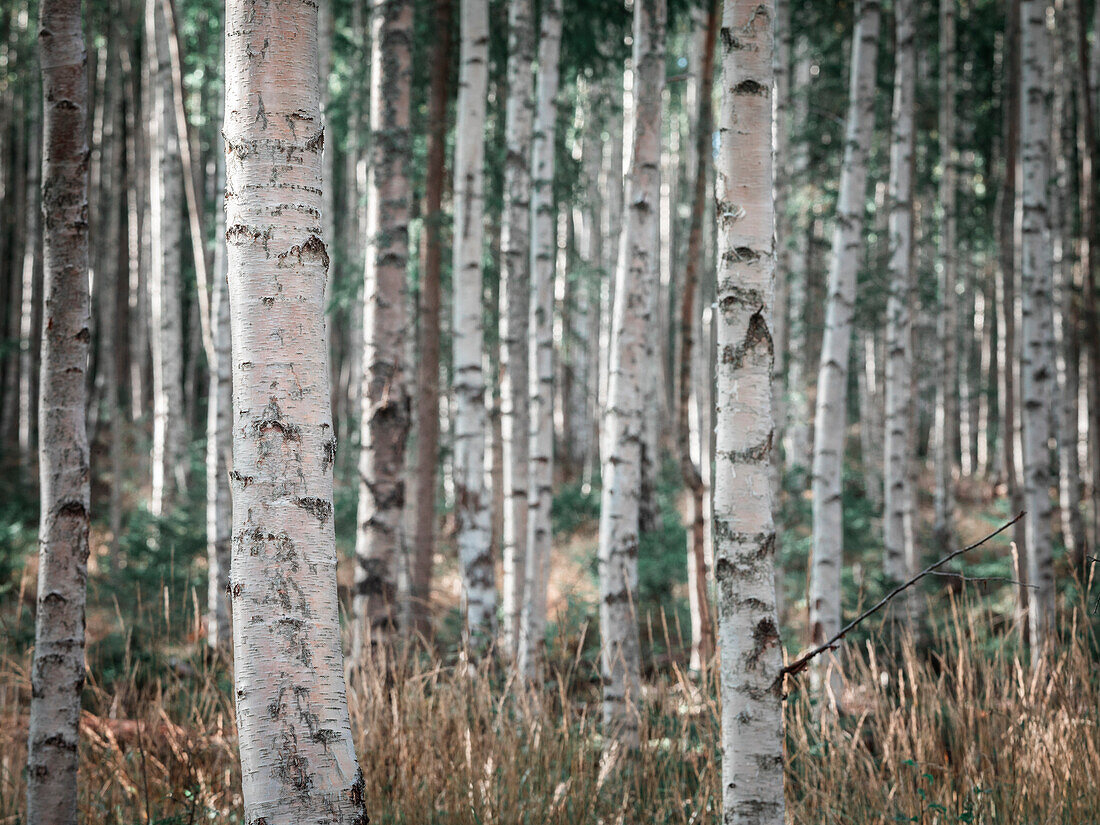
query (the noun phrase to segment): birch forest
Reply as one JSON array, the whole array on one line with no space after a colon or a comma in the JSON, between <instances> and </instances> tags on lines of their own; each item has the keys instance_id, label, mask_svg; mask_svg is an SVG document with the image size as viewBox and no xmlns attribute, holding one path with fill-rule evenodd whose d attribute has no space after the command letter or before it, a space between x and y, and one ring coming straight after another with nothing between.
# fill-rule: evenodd
<instances>
[{"instance_id":1,"label":"birch forest","mask_svg":"<svg viewBox=\"0 0 1100 825\"><path fill-rule=\"evenodd\" d=\"M634 825L1039 825L1094 825L1100 818L1100 438L1100 0L0 0L0 825Z\"/></svg>"}]
</instances>

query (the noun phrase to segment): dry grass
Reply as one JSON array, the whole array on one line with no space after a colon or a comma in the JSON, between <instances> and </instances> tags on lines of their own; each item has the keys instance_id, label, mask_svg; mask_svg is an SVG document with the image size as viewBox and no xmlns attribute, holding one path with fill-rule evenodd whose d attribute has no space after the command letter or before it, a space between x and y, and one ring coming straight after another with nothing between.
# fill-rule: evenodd
<instances>
[{"instance_id":1,"label":"dry grass","mask_svg":"<svg viewBox=\"0 0 1100 825\"><path fill-rule=\"evenodd\" d=\"M1012 655L1012 636L994 636L994 616L980 606L952 603L946 629L919 656L907 642L888 658L884 645L847 650L846 712L838 718L822 712L801 682L787 700L789 818L792 823L1095 823L1100 765L1100 682L1086 633L1067 627L1065 644L1036 670ZM352 715L368 793L368 810L374 823L697 823L718 821L719 767L714 686L697 686L673 665L648 687L645 699L647 745L610 765L601 759L597 691L591 664L579 657L559 657L553 679L537 694L521 694L499 674L472 680L435 659L410 656L398 663L391 681L373 673L351 692ZM90 680L81 741L81 818L85 823L158 823L241 822L241 804L233 716L226 664L195 650L172 670L143 680L136 665L108 691ZM10 657L0 663L0 824L21 822L28 660Z\"/></svg>"}]
</instances>

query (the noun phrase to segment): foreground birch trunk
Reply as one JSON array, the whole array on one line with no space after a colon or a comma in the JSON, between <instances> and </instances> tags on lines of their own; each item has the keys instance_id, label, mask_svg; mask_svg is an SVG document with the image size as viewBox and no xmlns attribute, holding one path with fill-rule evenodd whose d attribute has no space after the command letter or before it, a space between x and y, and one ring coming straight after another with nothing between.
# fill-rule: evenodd
<instances>
[{"instance_id":1,"label":"foreground birch trunk","mask_svg":"<svg viewBox=\"0 0 1100 825\"><path fill-rule=\"evenodd\" d=\"M545 644L546 604L552 536L550 514L552 500L554 423L553 419L554 361L552 326L554 317L554 281L557 253L555 226L557 213L553 195L554 155L562 16L561 0L551 0L543 7L539 38L539 67L537 83L535 121L531 158L531 238L530 261L531 283L528 327L530 336L529 363L529 429L528 506L525 569L525 596L521 612L519 647L519 671L530 679L537 678Z\"/></svg>"},{"instance_id":2,"label":"foreground birch trunk","mask_svg":"<svg viewBox=\"0 0 1100 825\"><path fill-rule=\"evenodd\" d=\"M911 308L912 296L913 172L916 53L915 49L916 13L913 0L896 0L895 9L897 50L894 76L893 131L890 159L889 196L889 288L886 336L884 514L885 573L891 581L900 582L916 571L913 516L914 498L910 483L910 451L912 420L912 347Z\"/></svg>"},{"instance_id":3,"label":"foreground birch trunk","mask_svg":"<svg viewBox=\"0 0 1100 825\"><path fill-rule=\"evenodd\" d=\"M85 419L90 310L88 275L88 152L85 132L87 80L80 0L42 0L39 11L39 44L44 100L42 178L44 306L39 405L40 532L37 601L27 763L28 825L71 825L77 822L78 727L84 679L86 566L89 550L89 454ZM36 238L25 238L30 247Z\"/></svg>"},{"instance_id":4,"label":"foreground birch trunk","mask_svg":"<svg viewBox=\"0 0 1100 825\"><path fill-rule=\"evenodd\" d=\"M387 647L392 643L398 620L396 600L399 556L402 552L405 499L405 447L410 424L411 402L406 375L406 330L409 324L406 295L410 190L406 167L409 149L410 85L413 5L405 0L387 0L372 7L370 119L372 160L368 174L366 258L364 286L364 305L358 522L352 632L352 657L355 664L365 665L372 647Z\"/></svg>"},{"instance_id":5,"label":"foreground birch trunk","mask_svg":"<svg viewBox=\"0 0 1100 825\"><path fill-rule=\"evenodd\" d=\"M721 687L723 822L743 825L780 825L784 822L782 697L776 682L782 662L775 606L773 492L773 345L771 327L775 269L775 254L772 179L773 3L769 0L726 0L723 21L723 73L720 151L716 159L719 250L717 285L719 363L717 370L717 436L714 516Z\"/></svg>"},{"instance_id":6,"label":"foreground birch trunk","mask_svg":"<svg viewBox=\"0 0 1100 825\"><path fill-rule=\"evenodd\" d=\"M467 643L475 654L491 643L496 609L495 573L491 551L489 498L484 477L487 419L484 400L482 301L483 183L484 131L488 75L489 22L487 0L462 0L460 7L460 68L454 164L453 331L455 413L454 418L454 470L456 530L463 585L463 598Z\"/></svg>"},{"instance_id":7,"label":"foreground birch trunk","mask_svg":"<svg viewBox=\"0 0 1100 825\"><path fill-rule=\"evenodd\" d=\"M656 401L645 392L649 384L645 373L655 367L648 356L659 276L658 251L656 247L660 180L660 116L664 69L664 44L666 9L664 0L638 0L634 6L633 43L634 86L634 112L630 168L625 189L623 226L616 272L608 376L608 396L604 416L605 437L608 454L603 463L598 565L600 585L601 666L603 677L603 719L610 741L616 739L631 746L638 743L640 687L640 656L637 620L637 558L640 528L646 404Z\"/></svg>"},{"instance_id":8,"label":"foreground birch trunk","mask_svg":"<svg viewBox=\"0 0 1100 825\"><path fill-rule=\"evenodd\" d=\"M841 614L842 514L841 485L845 437L849 357L857 271L861 255L868 154L874 125L875 70L880 24L880 0L859 0L853 40L845 148L839 188L836 223L832 245L833 254L829 274L824 336L822 344L815 414L812 488L813 498L813 542L809 605L812 642L820 643L840 630Z\"/></svg>"},{"instance_id":9,"label":"foreground birch trunk","mask_svg":"<svg viewBox=\"0 0 1100 825\"><path fill-rule=\"evenodd\" d=\"M232 593L236 704L246 822L286 825L305 822L364 825L363 786L351 736L340 641L332 499L335 444L331 416L324 305L329 260L321 230L323 130L321 125L316 4L263 0L232 0L227 4L225 121L227 258L233 347L234 440Z\"/></svg>"},{"instance_id":10,"label":"foreground birch trunk","mask_svg":"<svg viewBox=\"0 0 1100 825\"><path fill-rule=\"evenodd\" d=\"M507 148L501 235L501 417L505 503L502 543L503 569L502 596L502 649L510 656L516 655L525 580L525 564L528 513L527 488L529 444L528 375L528 341L530 293L530 152L534 119L533 66L535 47L534 15L532 0L511 0L509 7L508 97L506 107L505 139Z\"/></svg>"},{"instance_id":11,"label":"foreground birch trunk","mask_svg":"<svg viewBox=\"0 0 1100 825\"><path fill-rule=\"evenodd\" d=\"M1052 555L1049 436L1054 383L1052 308L1052 263L1049 251L1048 162L1050 123L1048 97L1050 85L1050 45L1046 22L1046 0L1022 0L1021 5L1021 83L1020 116L1021 197L1019 201L1021 236L1021 295L1022 315L1020 369L1021 373L1024 485L1028 581L1034 588L1029 595L1029 626L1032 657L1035 661L1054 632L1055 589Z\"/></svg>"}]
</instances>

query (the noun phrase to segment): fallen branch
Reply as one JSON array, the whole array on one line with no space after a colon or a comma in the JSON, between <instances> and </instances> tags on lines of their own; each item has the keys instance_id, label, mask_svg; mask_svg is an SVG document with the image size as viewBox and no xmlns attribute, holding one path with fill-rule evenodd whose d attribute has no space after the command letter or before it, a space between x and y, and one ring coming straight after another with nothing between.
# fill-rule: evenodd
<instances>
[{"instance_id":1,"label":"fallen branch","mask_svg":"<svg viewBox=\"0 0 1100 825\"><path fill-rule=\"evenodd\" d=\"M822 644L806 653L780 670L773 687L778 687L786 675L794 675L804 670L814 658L827 651L835 649L838 643L852 630L887 604L898 595L925 577L936 572L940 568L957 557L984 544L1023 518L1025 511L1021 511L1012 519L976 542L953 552L926 568L907 581L897 586L879 601L850 622L831 638Z\"/></svg>"}]
</instances>

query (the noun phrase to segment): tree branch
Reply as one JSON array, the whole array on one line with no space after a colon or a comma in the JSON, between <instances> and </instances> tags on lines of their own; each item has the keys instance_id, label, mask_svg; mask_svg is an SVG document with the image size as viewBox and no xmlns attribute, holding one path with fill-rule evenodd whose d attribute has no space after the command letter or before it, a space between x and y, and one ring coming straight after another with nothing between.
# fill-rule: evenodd
<instances>
[{"instance_id":1,"label":"tree branch","mask_svg":"<svg viewBox=\"0 0 1100 825\"><path fill-rule=\"evenodd\" d=\"M1021 511L1012 519L976 542L953 552L926 568L907 581L897 586L873 606L863 612L827 641L806 653L781 669L773 685L773 689L781 684L783 678L788 675L794 675L805 669L814 658L827 651L834 649L841 640L852 630L868 618L877 612L898 595L925 577L934 573L941 567L957 557L984 544L1023 518L1025 511Z\"/></svg>"}]
</instances>

